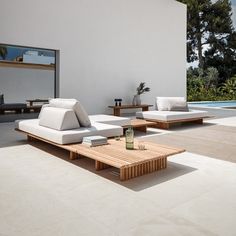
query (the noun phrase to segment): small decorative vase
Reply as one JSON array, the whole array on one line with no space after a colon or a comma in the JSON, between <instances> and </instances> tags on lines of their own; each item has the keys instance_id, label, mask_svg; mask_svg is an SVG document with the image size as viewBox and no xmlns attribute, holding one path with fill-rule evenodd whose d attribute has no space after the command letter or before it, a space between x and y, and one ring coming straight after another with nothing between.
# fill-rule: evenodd
<instances>
[{"instance_id":1,"label":"small decorative vase","mask_svg":"<svg viewBox=\"0 0 236 236\"><path fill-rule=\"evenodd\" d=\"M137 94L135 95L134 96L132 104L138 106L136 105L141 105L141 100L140 95Z\"/></svg>"}]
</instances>

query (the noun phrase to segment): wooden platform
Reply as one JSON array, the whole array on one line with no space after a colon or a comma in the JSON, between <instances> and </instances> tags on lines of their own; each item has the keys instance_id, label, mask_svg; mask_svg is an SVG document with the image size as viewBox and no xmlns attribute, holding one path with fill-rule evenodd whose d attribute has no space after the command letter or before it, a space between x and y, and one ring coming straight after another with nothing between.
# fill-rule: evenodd
<instances>
[{"instance_id":1,"label":"wooden platform","mask_svg":"<svg viewBox=\"0 0 236 236\"><path fill-rule=\"evenodd\" d=\"M171 147L157 144L149 142L144 142L146 150L138 150L138 142L139 141L135 140L135 150L126 150L125 146L125 142L124 138L119 141L113 139L109 139L109 144L92 148L86 145L78 144L60 145L25 132L24 132L27 136L29 141L33 141L34 139L43 141L64 149L69 151L71 160L78 158L81 156L87 157L95 160L95 167L97 171L110 167L110 166L118 168L120 171L120 180L124 181L129 179L147 174L156 171L164 169L167 167L167 157L171 155L177 154L185 151L184 149ZM23 131L17 130L21 132Z\"/></svg>"},{"instance_id":2,"label":"wooden platform","mask_svg":"<svg viewBox=\"0 0 236 236\"><path fill-rule=\"evenodd\" d=\"M155 127L157 128L164 129L168 129L173 125L175 124L188 123L203 124L203 119L208 118L210 118L210 116L207 116L205 117L192 118L186 119L182 119L167 121L160 120L154 119L145 119L139 118L137 119L143 120L150 121L148 122L153 122L155 123Z\"/></svg>"}]
</instances>

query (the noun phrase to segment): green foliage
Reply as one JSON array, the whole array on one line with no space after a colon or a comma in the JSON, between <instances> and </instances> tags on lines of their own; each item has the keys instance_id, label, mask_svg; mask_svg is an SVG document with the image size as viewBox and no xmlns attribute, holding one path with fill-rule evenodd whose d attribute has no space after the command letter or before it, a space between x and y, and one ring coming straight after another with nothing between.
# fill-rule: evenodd
<instances>
[{"instance_id":1,"label":"green foliage","mask_svg":"<svg viewBox=\"0 0 236 236\"><path fill-rule=\"evenodd\" d=\"M4 46L0 46L0 57L4 60L5 60L8 52L7 49L8 48Z\"/></svg>"},{"instance_id":2,"label":"green foliage","mask_svg":"<svg viewBox=\"0 0 236 236\"><path fill-rule=\"evenodd\" d=\"M198 68L192 69L194 68L189 68L187 72L187 89L188 101L209 101L230 100L236 100L236 77L229 79L224 83L221 85L218 84L218 71L214 68L211 67L204 71L204 70Z\"/></svg>"},{"instance_id":3,"label":"green foliage","mask_svg":"<svg viewBox=\"0 0 236 236\"><path fill-rule=\"evenodd\" d=\"M150 88L149 87L145 87L145 82L141 82L139 86L137 88L137 94L140 95L146 92L149 92L150 90Z\"/></svg>"},{"instance_id":4,"label":"green foliage","mask_svg":"<svg viewBox=\"0 0 236 236\"><path fill-rule=\"evenodd\" d=\"M230 95L231 96L235 96L236 94L236 76L234 77L233 77L230 79L226 80L226 82L221 86L221 90L225 93Z\"/></svg>"},{"instance_id":5,"label":"green foliage","mask_svg":"<svg viewBox=\"0 0 236 236\"><path fill-rule=\"evenodd\" d=\"M209 67L216 67L219 73L220 80L222 82L236 74L236 33L233 27L232 20L232 11L231 2L228 0L219 0L215 1L207 0L178 0L181 2L186 4L188 9L187 16L188 25L187 26L187 62L199 61L199 67L205 70Z\"/></svg>"}]
</instances>

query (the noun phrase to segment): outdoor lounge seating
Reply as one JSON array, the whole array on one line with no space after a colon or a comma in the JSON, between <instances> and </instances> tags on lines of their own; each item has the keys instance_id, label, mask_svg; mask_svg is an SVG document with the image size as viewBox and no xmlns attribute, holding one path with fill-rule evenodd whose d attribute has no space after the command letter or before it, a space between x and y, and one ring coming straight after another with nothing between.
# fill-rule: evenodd
<instances>
[{"instance_id":1,"label":"outdoor lounge seating","mask_svg":"<svg viewBox=\"0 0 236 236\"><path fill-rule=\"evenodd\" d=\"M144 119L148 121L152 121L156 123L157 128L169 129L172 124L188 122L192 122L200 124L203 123L203 119L209 116L207 111L193 110L189 110L187 104L184 99L183 97L178 98L176 97L172 97L168 98L160 97L162 98L157 98L156 107L159 110L152 111L136 112L136 117L139 119Z\"/></svg>"},{"instance_id":2,"label":"outdoor lounge seating","mask_svg":"<svg viewBox=\"0 0 236 236\"><path fill-rule=\"evenodd\" d=\"M108 145L103 145L91 148L90 146L81 143L84 137L98 135L108 137L123 136L123 129L131 125L139 127L138 124L132 123L129 118L118 117L106 115L96 115L88 116L86 112L78 101L74 100L66 100L54 99L51 103L44 105L39 115L39 119L23 120L16 121L16 130L17 130L26 134L29 141L38 140L45 142L69 151L71 160L78 158L79 156L83 156L95 160L95 169L98 171L112 166L119 169L120 173L120 180L123 181L167 168L167 157L173 155L186 151L182 148L177 148L163 145L159 145L149 142L145 142L146 148L141 150L137 146L137 141L135 141L136 146L132 152L125 149L125 139L109 139Z\"/></svg>"},{"instance_id":3,"label":"outdoor lounge seating","mask_svg":"<svg viewBox=\"0 0 236 236\"><path fill-rule=\"evenodd\" d=\"M39 119L32 119L30 120L20 120L16 121L16 129L26 132L29 136L31 134L33 135L50 141L59 144L65 144L78 143L82 141L83 137L87 136L100 135L107 137L113 137L123 135L123 128L119 126L110 125L97 122L92 122L91 127L82 127L75 129L65 130L61 130L61 131L45 127L39 125Z\"/></svg>"},{"instance_id":4,"label":"outdoor lounge seating","mask_svg":"<svg viewBox=\"0 0 236 236\"><path fill-rule=\"evenodd\" d=\"M24 120L20 120L16 121L16 129L20 131L24 132L28 135L33 135L46 140L59 144L63 144L80 143L85 136L101 135L107 137L112 137L119 136L123 135L123 130L122 126L130 123L130 119L126 118L117 117L102 115L95 115L89 117L84 109L76 100L70 99L62 100L64 99L53 99L50 104L44 105L38 119Z\"/></svg>"},{"instance_id":5,"label":"outdoor lounge seating","mask_svg":"<svg viewBox=\"0 0 236 236\"><path fill-rule=\"evenodd\" d=\"M136 113L136 117L140 119L144 119L148 121L152 121L156 123L157 127L165 129L169 129L171 125L172 124L188 122L192 122L200 124L202 123L204 118L208 117L208 112L204 111L195 110L190 110L189 112L185 112L165 111L154 111L138 112Z\"/></svg>"}]
</instances>

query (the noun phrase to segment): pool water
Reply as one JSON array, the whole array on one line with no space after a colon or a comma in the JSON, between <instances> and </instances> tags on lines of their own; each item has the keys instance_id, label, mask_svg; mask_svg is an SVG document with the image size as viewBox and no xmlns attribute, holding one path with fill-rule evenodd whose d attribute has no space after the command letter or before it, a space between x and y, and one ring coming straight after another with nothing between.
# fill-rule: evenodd
<instances>
[{"instance_id":1,"label":"pool water","mask_svg":"<svg viewBox=\"0 0 236 236\"><path fill-rule=\"evenodd\" d=\"M191 102L187 103L191 106L202 107L236 107L236 101L213 101L211 102Z\"/></svg>"}]
</instances>

